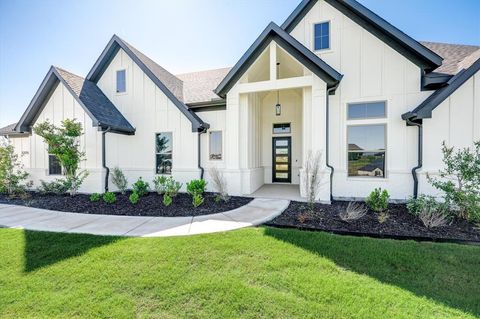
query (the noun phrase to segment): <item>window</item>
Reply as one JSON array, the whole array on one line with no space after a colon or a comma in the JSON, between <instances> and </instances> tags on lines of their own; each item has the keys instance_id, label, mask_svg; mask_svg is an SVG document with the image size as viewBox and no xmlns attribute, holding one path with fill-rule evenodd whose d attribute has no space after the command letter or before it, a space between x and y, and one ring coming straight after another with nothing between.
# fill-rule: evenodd
<instances>
[{"instance_id":1,"label":"window","mask_svg":"<svg viewBox=\"0 0 480 319\"><path fill-rule=\"evenodd\" d=\"M322 22L324 23L319 23L314 25L314 50L320 50L329 49L330 47L329 34L330 36L330 22Z\"/></svg>"},{"instance_id":2,"label":"window","mask_svg":"<svg viewBox=\"0 0 480 319\"><path fill-rule=\"evenodd\" d=\"M166 133L160 133L156 134L156 174L171 174L172 168L172 135L171 131Z\"/></svg>"},{"instance_id":3,"label":"window","mask_svg":"<svg viewBox=\"0 0 480 319\"><path fill-rule=\"evenodd\" d=\"M385 102L375 102L371 103L364 103L348 104L348 120L357 119L381 118L385 118L386 112Z\"/></svg>"},{"instance_id":4,"label":"window","mask_svg":"<svg viewBox=\"0 0 480 319\"><path fill-rule=\"evenodd\" d=\"M348 176L358 176L381 177L385 177L385 170L386 126L382 124L372 125L349 126L347 130L348 140Z\"/></svg>"},{"instance_id":5,"label":"window","mask_svg":"<svg viewBox=\"0 0 480 319\"><path fill-rule=\"evenodd\" d=\"M117 93L121 93L126 92L126 70L118 70L116 73L116 91Z\"/></svg>"},{"instance_id":6,"label":"window","mask_svg":"<svg viewBox=\"0 0 480 319\"><path fill-rule=\"evenodd\" d=\"M209 159L212 160L222 160L222 132L220 131L213 131L209 133Z\"/></svg>"},{"instance_id":7,"label":"window","mask_svg":"<svg viewBox=\"0 0 480 319\"><path fill-rule=\"evenodd\" d=\"M273 124L273 134L286 134L291 133L291 127L290 123L280 123L278 124Z\"/></svg>"},{"instance_id":8,"label":"window","mask_svg":"<svg viewBox=\"0 0 480 319\"><path fill-rule=\"evenodd\" d=\"M62 169L59 161L57 157L54 155L49 154L48 157L48 162L49 160L48 167L48 174L51 175L62 175Z\"/></svg>"}]
</instances>

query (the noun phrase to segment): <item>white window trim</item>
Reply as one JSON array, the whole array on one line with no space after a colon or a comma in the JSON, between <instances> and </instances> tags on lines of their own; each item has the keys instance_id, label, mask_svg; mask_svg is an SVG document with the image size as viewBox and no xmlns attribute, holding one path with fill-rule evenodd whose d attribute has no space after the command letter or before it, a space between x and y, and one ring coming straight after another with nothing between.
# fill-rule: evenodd
<instances>
[{"instance_id":1,"label":"white window trim","mask_svg":"<svg viewBox=\"0 0 480 319\"><path fill-rule=\"evenodd\" d=\"M208 133L208 161L211 162L223 162L224 160L224 135L223 130L209 130ZM210 134L214 132L220 132L221 134L222 139L221 144L221 159L211 159L210 157L211 153L211 149Z\"/></svg>"},{"instance_id":2,"label":"white window trim","mask_svg":"<svg viewBox=\"0 0 480 319\"><path fill-rule=\"evenodd\" d=\"M174 135L173 131L163 131L159 132L155 132L154 135L154 146L153 144L154 150L154 175L167 176L172 176L173 174L174 167L173 163L175 162L174 159ZM171 173L169 174L161 173L157 173L157 161L156 157L159 153L156 152L157 135L160 134L167 134L165 133L170 133L172 137L171 136L172 152L172 164Z\"/></svg>"},{"instance_id":3,"label":"white window trim","mask_svg":"<svg viewBox=\"0 0 480 319\"><path fill-rule=\"evenodd\" d=\"M311 35L312 43L312 51L316 53L327 53L332 51L332 43L331 39L332 31L332 21L330 20L326 20L322 21L318 21L313 23L312 26L311 31L312 29L312 37ZM324 23L329 23L329 37L328 35L329 42L329 46L328 48L320 49L316 49L315 46L315 27L317 24L321 24Z\"/></svg>"},{"instance_id":4,"label":"white window trim","mask_svg":"<svg viewBox=\"0 0 480 319\"><path fill-rule=\"evenodd\" d=\"M116 95L126 95L128 92L128 86L129 88L128 81L128 69L126 68L120 68L116 70L115 71L115 75L113 80L114 84L114 91ZM117 92L117 73L120 71L125 71L125 91L123 92Z\"/></svg>"},{"instance_id":5,"label":"white window trim","mask_svg":"<svg viewBox=\"0 0 480 319\"><path fill-rule=\"evenodd\" d=\"M365 101L350 102L345 104L345 117L346 121L345 130L345 157L346 159L345 168L347 180L352 181L388 181L389 176L388 163L388 111L389 109L387 100L369 100ZM372 125L384 125L385 133L385 150L384 177L366 176L349 176L348 164L348 157L349 153L348 146L348 128L352 126L369 126ZM348 119L348 106L353 104L372 103L377 103L382 101L385 105L385 117L381 117L360 119Z\"/></svg>"}]
</instances>

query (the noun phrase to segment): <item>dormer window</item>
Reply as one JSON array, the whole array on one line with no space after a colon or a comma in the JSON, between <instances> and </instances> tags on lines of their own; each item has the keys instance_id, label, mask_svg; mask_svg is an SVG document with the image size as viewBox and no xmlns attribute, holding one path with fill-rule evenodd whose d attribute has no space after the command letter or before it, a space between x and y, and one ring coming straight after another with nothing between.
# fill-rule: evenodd
<instances>
[{"instance_id":1,"label":"dormer window","mask_svg":"<svg viewBox=\"0 0 480 319\"><path fill-rule=\"evenodd\" d=\"M329 38L330 34L330 22L324 22L322 23L318 23L314 25L314 49L315 51L329 49L330 47L330 42Z\"/></svg>"},{"instance_id":2,"label":"dormer window","mask_svg":"<svg viewBox=\"0 0 480 319\"><path fill-rule=\"evenodd\" d=\"M116 73L116 92L118 93L122 93L126 92L126 70L118 70Z\"/></svg>"}]
</instances>

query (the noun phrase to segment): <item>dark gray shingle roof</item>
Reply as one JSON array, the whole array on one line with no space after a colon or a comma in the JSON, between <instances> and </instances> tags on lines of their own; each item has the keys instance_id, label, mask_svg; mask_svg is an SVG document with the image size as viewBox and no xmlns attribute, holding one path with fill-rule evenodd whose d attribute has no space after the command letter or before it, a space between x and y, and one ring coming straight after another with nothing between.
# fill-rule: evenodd
<instances>
[{"instance_id":1,"label":"dark gray shingle roof","mask_svg":"<svg viewBox=\"0 0 480 319\"><path fill-rule=\"evenodd\" d=\"M16 123L15 123L8 125L4 127L0 128L0 136L8 135L14 133L14 129L16 125Z\"/></svg>"},{"instance_id":2,"label":"dark gray shingle roof","mask_svg":"<svg viewBox=\"0 0 480 319\"><path fill-rule=\"evenodd\" d=\"M99 122L98 125L104 127L109 127L127 132L133 132L136 130L113 104L103 93L96 84L81 77L58 67L54 67L63 80L66 85L70 88L75 97L79 99L88 110L87 113L89 113Z\"/></svg>"}]
</instances>

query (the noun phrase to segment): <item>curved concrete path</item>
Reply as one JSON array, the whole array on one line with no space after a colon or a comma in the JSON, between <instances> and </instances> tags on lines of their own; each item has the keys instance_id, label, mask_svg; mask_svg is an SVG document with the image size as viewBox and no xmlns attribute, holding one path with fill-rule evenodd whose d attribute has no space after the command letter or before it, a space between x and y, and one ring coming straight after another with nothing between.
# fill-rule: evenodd
<instances>
[{"instance_id":1,"label":"curved concrete path","mask_svg":"<svg viewBox=\"0 0 480 319\"><path fill-rule=\"evenodd\" d=\"M99 235L142 237L153 237L182 236L207 233L222 232L250 226L255 226L266 222L281 214L289 206L289 200L256 199L244 206L227 212L193 217L139 217L72 213L53 211L29 207L0 204L0 227L13 228L21 228L30 230L71 233L81 233Z\"/></svg>"}]
</instances>

